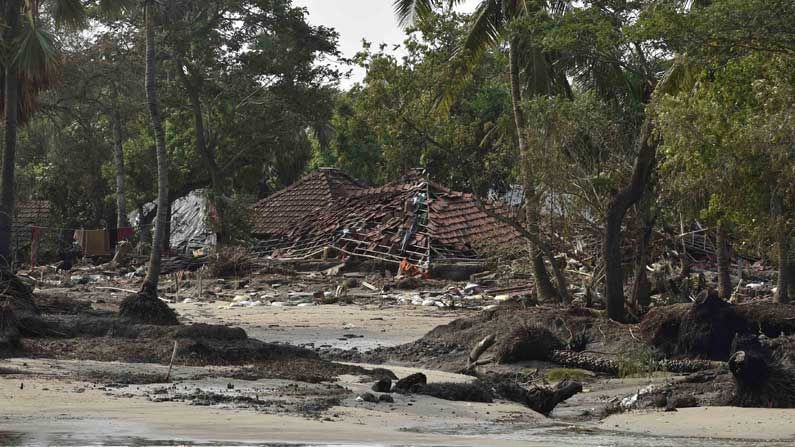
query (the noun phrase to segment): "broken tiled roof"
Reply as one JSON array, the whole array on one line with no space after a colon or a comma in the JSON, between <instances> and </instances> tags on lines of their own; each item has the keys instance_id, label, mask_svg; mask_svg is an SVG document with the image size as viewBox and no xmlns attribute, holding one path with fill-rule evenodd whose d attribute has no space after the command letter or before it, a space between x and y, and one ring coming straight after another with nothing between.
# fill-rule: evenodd
<instances>
[{"instance_id":1,"label":"broken tiled roof","mask_svg":"<svg viewBox=\"0 0 795 447\"><path fill-rule=\"evenodd\" d=\"M404 258L425 268L435 261L481 261L493 255L510 255L525 249L527 242L513 226L502 222L482 209L487 207L491 213L508 215L508 209L498 204L479 200L472 194L456 192L417 177L408 178L382 187L360 189L330 206L315 209L298 222L282 237L274 256L289 258L312 257L329 246L352 255L399 263Z\"/></svg>"},{"instance_id":2,"label":"broken tiled roof","mask_svg":"<svg viewBox=\"0 0 795 447\"><path fill-rule=\"evenodd\" d=\"M50 202L46 200L33 200L18 204L15 211L15 216L14 223L18 225L47 225L50 218Z\"/></svg>"},{"instance_id":3,"label":"broken tiled roof","mask_svg":"<svg viewBox=\"0 0 795 447\"><path fill-rule=\"evenodd\" d=\"M254 206L252 219L253 233L258 236L281 236L289 232L295 225L318 209L323 208L337 201L345 198L366 187L344 172L333 168L321 168L303 177L292 185L263 199Z\"/></svg>"}]
</instances>

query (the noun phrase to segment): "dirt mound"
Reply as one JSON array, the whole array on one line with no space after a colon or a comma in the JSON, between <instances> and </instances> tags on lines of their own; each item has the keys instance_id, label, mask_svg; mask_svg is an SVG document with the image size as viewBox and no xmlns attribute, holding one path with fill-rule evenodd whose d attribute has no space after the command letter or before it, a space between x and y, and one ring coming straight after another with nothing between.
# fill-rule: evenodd
<instances>
[{"instance_id":1,"label":"dirt mound","mask_svg":"<svg viewBox=\"0 0 795 447\"><path fill-rule=\"evenodd\" d=\"M396 392L414 392L421 388L427 384L427 377L422 373L414 373L397 381L394 387Z\"/></svg>"},{"instance_id":2,"label":"dirt mound","mask_svg":"<svg viewBox=\"0 0 795 447\"><path fill-rule=\"evenodd\" d=\"M641 322L640 327L640 331L645 340L664 354L670 356L676 353L679 335L680 325L682 317L692 306L691 304L676 304L667 306L657 307L650 310L645 316Z\"/></svg>"},{"instance_id":3,"label":"dirt mound","mask_svg":"<svg viewBox=\"0 0 795 447\"><path fill-rule=\"evenodd\" d=\"M21 334L18 320L11 305L0 305L0 352L7 352L17 350L21 344Z\"/></svg>"},{"instance_id":4,"label":"dirt mound","mask_svg":"<svg viewBox=\"0 0 795 447\"><path fill-rule=\"evenodd\" d=\"M526 327L517 327L506 336L501 338L498 342L496 357L498 363L513 363L530 360L549 360L555 350L559 350L564 348L565 344L547 329L539 326L530 326Z\"/></svg>"},{"instance_id":5,"label":"dirt mound","mask_svg":"<svg viewBox=\"0 0 795 447\"><path fill-rule=\"evenodd\" d=\"M682 317L679 328L677 347L677 354L720 361L727 361L731 353L731 344L736 334L745 334L751 331L748 322L735 312L735 306L719 298L716 291L711 291L703 293L696 302Z\"/></svg>"},{"instance_id":6,"label":"dirt mound","mask_svg":"<svg viewBox=\"0 0 795 447\"><path fill-rule=\"evenodd\" d=\"M746 335L739 335L733 340L732 354L729 360L729 367L736 384L736 395L733 402L737 406L750 407L775 408L795 408L795 364L789 354L779 350L774 352L760 342L756 336Z\"/></svg>"},{"instance_id":7,"label":"dirt mound","mask_svg":"<svg viewBox=\"0 0 795 447\"><path fill-rule=\"evenodd\" d=\"M180 327L174 333L175 338L204 339L221 340L225 341L240 340L244 340L248 338L246 332L241 328L234 328L220 325L200 324L194 324Z\"/></svg>"},{"instance_id":8,"label":"dirt mound","mask_svg":"<svg viewBox=\"0 0 795 447\"><path fill-rule=\"evenodd\" d=\"M126 297L121 303L119 309L119 318L132 322L143 324L166 325L175 325L179 324L177 318L176 312L165 303L158 298L156 291L147 290L143 290L137 294Z\"/></svg>"},{"instance_id":9,"label":"dirt mound","mask_svg":"<svg viewBox=\"0 0 795 447\"><path fill-rule=\"evenodd\" d=\"M776 338L785 335L795 334L795 305L783 305L765 301L757 301L736 305L718 300L713 296L706 295L698 304L679 304L652 309L644 318L640 326L640 331L644 340L667 356L686 356L695 355L700 357L724 361L728 359L733 338L738 333L760 333L772 338Z\"/></svg>"},{"instance_id":10,"label":"dirt mound","mask_svg":"<svg viewBox=\"0 0 795 447\"><path fill-rule=\"evenodd\" d=\"M768 337L773 338L781 336L782 334L787 335L795 334L795 304L781 304L768 301L760 301L758 302L745 303L735 306L735 310L740 317L749 322L753 331L763 334Z\"/></svg>"},{"instance_id":11,"label":"dirt mound","mask_svg":"<svg viewBox=\"0 0 795 447\"><path fill-rule=\"evenodd\" d=\"M5 269L0 269L0 302L10 306L16 313L27 313L38 314L39 311L34 302L33 297L33 290L31 286L26 283L15 274Z\"/></svg>"},{"instance_id":12,"label":"dirt mound","mask_svg":"<svg viewBox=\"0 0 795 447\"><path fill-rule=\"evenodd\" d=\"M601 313L585 308L535 307L527 308L519 303L503 303L495 309L484 311L476 315L455 320L448 324L439 326L429 332L419 340L401 346L375 349L366 353L333 351L325 354L327 358L359 362L384 363L392 361L408 363L429 368L457 372L466 369L470 351L488 336L494 335L498 341L480 355L481 361L498 360L500 350L507 355L504 361L516 361L510 359L512 354L518 360L524 358L544 358L550 346L561 346L565 349L573 340L577 344L577 339L586 339L589 350L618 355L629 346L640 343L634 340L626 326L607 319ZM532 341L536 333L542 334L541 338L547 341L546 347L534 354L537 349L529 343L517 343L523 340Z\"/></svg>"}]
</instances>

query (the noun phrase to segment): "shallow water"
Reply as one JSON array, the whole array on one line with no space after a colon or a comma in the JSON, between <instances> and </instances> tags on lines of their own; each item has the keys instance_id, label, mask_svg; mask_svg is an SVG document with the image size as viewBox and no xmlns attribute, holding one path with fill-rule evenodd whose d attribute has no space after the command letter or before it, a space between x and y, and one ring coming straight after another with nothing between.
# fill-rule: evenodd
<instances>
[{"instance_id":1,"label":"shallow water","mask_svg":"<svg viewBox=\"0 0 795 447\"><path fill-rule=\"evenodd\" d=\"M684 445L691 447L733 447L754 446L777 447L793 446L793 441L765 441L647 436L596 430L567 428L557 429L519 430L503 434L489 433L497 438L508 439L526 438L528 447L564 446L581 447L666 447ZM208 447L225 446L297 447L410 447L410 445L402 445L392 444L387 441L382 444L345 444L267 443L192 442L132 437L120 437L86 434L65 434L51 433L40 435L31 433L9 432L0 432L0 446L47 446L51 445L68 446L149 446L153 445L166 446L204 446Z\"/></svg>"}]
</instances>

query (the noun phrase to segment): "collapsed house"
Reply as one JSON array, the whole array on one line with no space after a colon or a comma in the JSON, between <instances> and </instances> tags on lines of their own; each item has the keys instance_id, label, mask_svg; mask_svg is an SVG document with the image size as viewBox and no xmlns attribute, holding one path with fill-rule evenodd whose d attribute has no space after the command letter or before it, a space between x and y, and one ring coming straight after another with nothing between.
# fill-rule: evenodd
<instances>
[{"instance_id":1,"label":"collapsed house","mask_svg":"<svg viewBox=\"0 0 795 447\"><path fill-rule=\"evenodd\" d=\"M491 259L515 257L525 252L528 242L514 226L506 221L510 213L508 207L489 201L481 201L473 194L453 191L429 180L417 172L396 182L379 187L366 187L341 171L325 168L308 175L291 186L257 203L253 211L253 235L260 240L260 253L277 259L297 260L325 257L335 252L345 257L353 257L395 264L405 261L427 272L450 266L481 268Z\"/></svg>"},{"instance_id":2,"label":"collapsed house","mask_svg":"<svg viewBox=\"0 0 795 447\"><path fill-rule=\"evenodd\" d=\"M196 249L216 246L217 238L212 224L214 209L205 189L199 189L190 192L186 195L175 200L171 206L169 243L172 250L179 252L189 252ZM145 225L138 210L127 215L131 223L140 231L143 226L151 226L151 224ZM153 218L156 205L153 201L142 206L145 214Z\"/></svg>"}]
</instances>

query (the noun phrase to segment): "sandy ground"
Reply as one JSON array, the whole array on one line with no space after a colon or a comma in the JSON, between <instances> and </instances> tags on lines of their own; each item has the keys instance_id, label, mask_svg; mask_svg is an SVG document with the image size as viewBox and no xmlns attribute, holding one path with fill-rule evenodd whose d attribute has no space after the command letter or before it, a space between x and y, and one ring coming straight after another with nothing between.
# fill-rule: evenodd
<instances>
[{"instance_id":1,"label":"sandy ground","mask_svg":"<svg viewBox=\"0 0 795 447\"><path fill-rule=\"evenodd\" d=\"M210 304L173 304L174 308L185 318L193 322L202 323L227 324L241 327L246 330L249 336L268 342L283 342L304 346L367 350L382 346L393 346L413 341L420 338L435 327L472 314L471 310L446 310L441 308L404 305L400 306L360 305L329 305L306 307L266 307L228 308L228 303L217 302Z\"/></svg>"},{"instance_id":2,"label":"sandy ground","mask_svg":"<svg viewBox=\"0 0 795 447\"><path fill-rule=\"evenodd\" d=\"M790 410L725 407L682 408L675 412L631 413L611 416L602 422L601 428L614 431L637 433L656 436L686 436L725 439L790 440L795 446L795 410Z\"/></svg>"},{"instance_id":3,"label":"sandy ground","mask_svg":"<svg viewBox=\"0 0 795 447\"><path fill-rule=\"evenodd\" d=\"M587 384L586 391L558 407L550 420L517 404L501 402L490 404L451 402L424 396L395 396L395 404L356 402L355 395L369 390L370 383L353 376L341 376L336 384L347 390L341 403L314 416L243 409L229 405L200 406L180 401L154 402L151 397L163 384L108 387L101 382L84 380L84 375L92 371L117 371L164 374L167 367L158 365L16 359L0 362L0 366L20 370L22 374L0 374L0 445L25 445L146 444L169 442L188 442L217 444L279 442L319 444L475 446L575 446L658 447L683 444L704 447L753 445L759 440L769 440L765 446L795 445L795 410L716 408L682 409L676 412L631 413L613 416L599 423L561 423L559 418L571 419L594 410L608 400L628 396L649 383L651 379L603 380ZM243 327L251 337L306 346L368 349L380 346L391 346L415 340L435 327L474 312L413 306L345 305L276 308L272 307L225 308L225 302L173 305L186 321L226 324ZM297 384L282 380L243 381L224 378L232 369L176 367L173 376L182 389L223 390L232 383L235 393L262 392L279 398ZM472 380L467 376L424 370L431 382ZM418 370L385 365L401 377ZM315 387L310 392L320 394L324 389ZM669 379L661 376L650 382Z\"/></svg>"},{"instance_id":4,"label":"sandy ground","mask_svg":"<svg viewBox=\"0 0 795 447\"><path fill-rule=\"evenodd\" d=\"M35 361L18 359L10 361L10 366L36 373L35 377L7 375L0 378L0 432L19 432L28 434L26 442L48 444L65 440L101 442L138 438L153 440L204 442L314 442L325 443L455 445L525 445L518 439L492 439L475 433L459 435L460 427L496 426L507 421L535 426L550 425L549 421L524 407L510 403L483 404L442 401L431 397L395 395L395 404L356 402L354 394L368 390L370 383L361 383L357 376L341 376L339 384L354 392L340 406L329 408L324 419L287 415L277 415L218 406L193 406L178 402L152 402L146 399L147 390L159 385L138 385L112 390L93 384L69 379L67 373L93 366L72 362ZM230 381L239 390L248 387L284 387L286 381L261 380L256 382ZM180 381L180 387L212 387L218 380L203 379L195 381ZM445 380L462 381L467 377L427 371L431 381ZM402 375L414 371L396 367L396 372ZM55 374L43 376L48 368L56 370ZM136 369L146 369L148 365L137 365ZM184 377L191 372L182 370Z\"/></svg>"}]
</instances>

